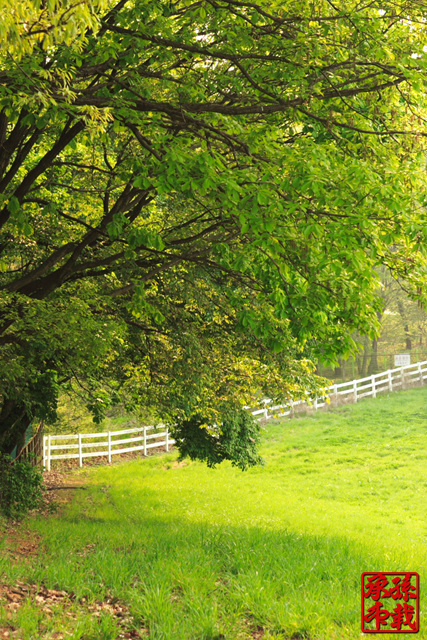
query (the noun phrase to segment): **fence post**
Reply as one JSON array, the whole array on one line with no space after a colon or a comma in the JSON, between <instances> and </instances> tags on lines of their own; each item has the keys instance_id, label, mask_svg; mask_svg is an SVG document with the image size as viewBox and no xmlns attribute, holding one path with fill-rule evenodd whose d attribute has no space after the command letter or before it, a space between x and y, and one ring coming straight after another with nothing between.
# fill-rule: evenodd
<instances>
[{"instance_id":1,"label":"fence post","mask_svg":"<svg viewBox=\"0 0 427 640\"><path fill-rule=\"evenodd\" d=\"M144 456L147 456L147 439L146 434L147 428L145 427L143 428L144 438Z\"/></svg>"},{"instance_id":2,"label":"fence post","mask_svg":"<svg viewBox=\"0 0 427 640\"><path fill-rule=\"evenodd\" d=\"M392 374L391 370L389 370L388 373L388 383L389 391L391 392L393 391Z\"/></svg>"},{"instance_id":3,"label":"fence post","mask_svg":"<svg viewBox=\"0 0 427 640\"><path fill-rule=\"evenodd\" d=\"M169 436L168 427L166 427L166 439L165 437L166 452L170 451L169 450Z\"/></svg>"},{"instance_id":4,"label":"fence post","mask_svg":"<svg viewBox=\"0 0 427 640\"><path fill-rule=\"evenodd\" d=\"M337 405L338 403L338 395L337 386L335 383L333 386L333 397L334 405Z\"/></svg>"},{"instance_id":5,"label":"fence post","mask_svg":"<svg viewBox=\"0 0 427 640\"><path fill-rule=\"evenodd\" d=\"M45 467L46 471L49 471L48 466L49 463L48 458L48 440L49 436L43 436L43 467Z\"/></svg>"},{"instance_id":6,"label":"fence post","mask_svg":"<svg viewBox=\"0 0 427 640\"><path fill-rule=\"evenodd\" d=\"M401 371L401 390L404 390L404 384L405 380L404 375L404 370L402 366Z\"/></svg>"},{"instance_id":7,"label":"fence post","mask_svg":"<svg viewBox=\"0 0 427 640\"><path fill-rule=\"evenodd\" d=\"M357 380L355 380L353 384L354 400L355 404L357 401Z\"/></svg>"},{"instance_id":8,"label":"fence post","mask_svg":"<svg viewBox=\"0 0 427 640\"><path fill-rule=\"evenodd\" d=\"M268 418L268 411L267 407L265 407L264 412L264 419L267 420Z\"/></svg>"},{"instance_id":9,"label":"fence post","mask_svg":"<svg viewBox=\"0 0 427 640\"><path fill-rule=\"evenodd\" d=\"M294 404L293 400L291 399L289 403L290 411L290 418L294 418L295 417L295 413Z\"/></svg>"},{"instance_id":10,"label":"fence post","mask_svg":"<svg viewBox=\"0 0 427 640\"><path fill-rule=\"evenodd\" d=\"M78 435L78 439L79 457L79 467L82 467L83 462L82 455L82 437L80 433Z\"/></svg>"},{"instance_id":11,"label":"fence post","mask_svg":"<svg viewBox=\"0 0 427 640\"><path fill-rule=\"evenodd\" d=\"M422 387L423 385L423 376L421 363L418 363L418 368L420 383Z\"/></svg>"},{"instance_id":12,"label":"fence post","mask_svg":"<svg viewBox=\"0 0 427 640\"><path fill-rule=\"evenodd\" d=\"M376 390L375 375L372 375L372 379L371 377L372 383L372 392L373 398L376 398Z\"/></svg>"},{"instance_id":13,"label":"fence post","mask_svg":"<svg viewBox=\"0 0 427 640\"><path fill-rule=\"evenodd\" d=\"M111 463L111 433L112 432L108 431L108 463Z\"/></svg>"},{"instance_id":14,"label":"fence post","mask_svg":"<svg viewBox=\"0 0 427 640\"><path fill-rule=\"evenodd\" d=\"M47 443L47 471L50 472L51 468L51 435L48 435L47 438L48 438Z\"/></svg>"},{"instance_id":15,"label":"fence post","mask_svg":"<svg viewBox=\"0 0 427 640\"><path fill-rule=\"evenodd\" d=\"M317 411L318 409L318 400L317 395L314 400L314 404L313 405L315 410Z\"/></svg>"}]
</instances>

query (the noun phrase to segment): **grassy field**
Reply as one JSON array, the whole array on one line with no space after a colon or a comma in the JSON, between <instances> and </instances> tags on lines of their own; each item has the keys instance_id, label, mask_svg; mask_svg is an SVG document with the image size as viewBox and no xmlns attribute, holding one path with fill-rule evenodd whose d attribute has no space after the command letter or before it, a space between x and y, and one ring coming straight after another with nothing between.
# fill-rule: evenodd
<instances>
[{"instance_id":1,"label":"grassy field","mask_svg":"<svg viewBox=\"0 0 427 640\"><path fill-rule=\"evenodd\" d=\"M360 576L363 571L418 571L421 578L421 623L418 639L427 639L425 583L427 572L427 387L383 396L314 416L266 425L262 452L266 465L243 473L226 464L213 470L196 463L178 463L175 453L76 472L85 487L75 491L75 499L56 516L33 519L28 525L41 536L41 553L27 561L11 562L5 553L0 568L3 583L40 585L74 594L72 599L50 606L48 612L41 610L33 596L14 612L0 606L0 626L14 628L20 639L65 638L92 640L111 640L122 637L148 637L152 640L203 640L284 639L339 640L360 638ZM119 618L113 609L101 604L114 602L126 606L127 618Z\"/></svg>"}]
</instances>

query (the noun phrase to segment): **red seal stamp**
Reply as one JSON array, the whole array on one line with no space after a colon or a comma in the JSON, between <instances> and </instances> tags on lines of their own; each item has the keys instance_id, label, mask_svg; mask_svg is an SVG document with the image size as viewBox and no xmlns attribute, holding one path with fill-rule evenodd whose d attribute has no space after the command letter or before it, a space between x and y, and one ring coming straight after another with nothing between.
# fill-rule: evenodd
<instances>
[{"instance_id":1,"label":"red seal stamp","mask_svg":"<svg viewBox=\"0 0 427 640\"><path fill-rule=\"evenodd\" d=\"M364 633L417 633L419 629L419 575L415 572L364 572L361 577L361 628Z\"/></svg>"}]
</instances>

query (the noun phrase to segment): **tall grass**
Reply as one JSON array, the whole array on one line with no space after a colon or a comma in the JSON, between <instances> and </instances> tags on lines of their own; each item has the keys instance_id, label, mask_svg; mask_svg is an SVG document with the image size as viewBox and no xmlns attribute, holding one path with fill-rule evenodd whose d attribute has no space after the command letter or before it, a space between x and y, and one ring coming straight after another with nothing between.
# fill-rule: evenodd
<instances>
[{"instance_id":1,"label":"tall grass","mask_svg":"<svg viewBox=\"0 0 427 640\"><path fill-rule=\"evenodd\" d=\"M37 561L24 565L2 565L6 581L23 579L74 592L78 599L99 600L112 595L129 604L137 627L154 640L236 640L246 638L339 640L360 638L360 576L363 571L419 571L421 581L422 613L427 609L424 595L427 561L426 487L427 451L427 389L413 389L308 417L266 425L262 453L266 465L242 473L226 464L213 470L196 463L178 463L175 453L83 471L86 486L60 516L33 520L32 527L42 535L44 552ZM98 638L88 615L80 611L81 623L66 626L72 640ZM106 640L118 637L113 621L105 621L103 635ZM23 639L40 637L43 622L38 622L39 636L23 630ZM421 613L420 639L427 638ZM56 623L51 622L47 632L53 632Z\"/></svg>"}]
</instances>

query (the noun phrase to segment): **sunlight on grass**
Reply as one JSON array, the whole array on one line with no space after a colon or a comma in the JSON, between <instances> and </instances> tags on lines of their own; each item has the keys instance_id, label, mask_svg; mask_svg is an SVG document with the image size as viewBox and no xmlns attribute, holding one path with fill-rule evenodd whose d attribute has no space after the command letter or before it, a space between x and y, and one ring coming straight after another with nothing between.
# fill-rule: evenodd
<instances>
[{"instance_id":1,"label":"sunlight on grass","mask_svg":"<svg viewBox=\"0 0 427 640\"><path fill-rule=\"evenodd\" d=\"M262 627L265 639L308 638L322 640L360 638L360 576L363 571L419 571L422 594L427 563L426 487L427 389L417 389L366 401L314 416L266 425L262 452L266 465L242 473L226 464L213 470L196 463L178 463L176 453L83 471L87 486L61 516L32 523L43 536L46 552L36 566L4 569L10 578L26 574L27 579L74 592L77 597L100 599L111 593L127 602L138 624L149 630L150 638L170 640L205 639L243 640ZM422 614L419 638L427 638Z\"/></svg>"}]
</instances>

